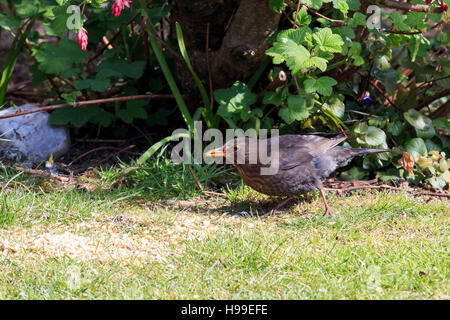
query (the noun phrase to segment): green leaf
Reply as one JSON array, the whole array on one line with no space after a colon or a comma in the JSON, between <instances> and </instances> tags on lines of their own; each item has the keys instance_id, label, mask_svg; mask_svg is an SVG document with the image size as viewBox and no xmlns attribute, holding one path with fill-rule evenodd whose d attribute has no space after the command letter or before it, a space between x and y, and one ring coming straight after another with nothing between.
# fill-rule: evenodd
<instances>
[{"instance_id":1,"label":"green leaf","mask_svg":"<svg viewBox=\"0 0 450 320\"><path fill-rule=\"evenodd\" d=\"M214 91L214 96L215 100L219 103L217 114L223 117L228 118L241 114L241 112L247 112L250 110L249 106L256 102L258 96L254 93L252 93L245 83L239 82L241 81L236 81L230 88L220 89Z\"/></svg>"},{"instance_id":2,"label":"green leaf","mask_svg":"<svg viewBox=\"0 0 450 320\"><path fill-rule=\"evenodd\" d=\"M405 22L408 25L412 28L416 28L420 30L421 30L429 26L426 22L425 24L426 17L426 13L422 12L408 12L407 15Z\"/></svg>"},{"instance_id":3,"label":"green leaf","mask_svg":"<svg viewBox=\"0 0 450 320\"><path fill-rule=\"evenodd\" d=\"M404 22L407 18L408 17L404 15L400 15L396 10L392 11L388 18L394 25L396 30L401 31L407 31L408 29L408 25Z\"/></svg>"},{"instance_id":4,"label":"green leaf","mask_svg":"<svg viewBox=\"0 0 450 320\"><path fill-rule=\"evenodd\" d=\"M291 124L293 122L297 120L303 120L307 118L310 114L306 107L306 100L302 97L298 95L290 95L288 98L288 108L283 108L279 110L278 114L287 124Z\"/></svg>"},{"instance_id":5,"label":"green leaf","mask_svg":"<svg viewBox=\"0 0 450 320\"><path fill-rule=\"evenodd\" d=\"M292 17L294 20L296 15L297 15L297 20L296 23L298 26L307 26L311 23L312 19L311 15L308 14L307 11L306 7L302 7L298 13L298 15L295 11L292 13Z\"/></svg>"},{"instance_id":6,"label":"green leaf","mask_svg":"<svg viewBox=\"0 0 450 320\"><path fill-rule=\"evenodd\" d=\"M339 35L335 34L333 34L331 29L329 28L323 28L313 34L313 38L317 47L321 50L331 52L341 52L342 48L342 46L344 43L342 39Z\"/></svg>"},{"instance_id":7,"label":"green leaf","mask_svg":"<svg viewBox=\"0 0 450 320\"><path fill-rule=\"evenodd\" d=\"M356 122L353 128L353 132L364 135L365 134L368 132L368 125L364 122Z\"/></svg>"},{"instance_id":8,"label":"green leaf","mask_svg":"<svg viewBox=\"0 0 450 320\"><path fill-rule=\"evenodd\" d=\"M269 8L275 12L280 14L287 5L284 2L284 0L269 0Z\"/></svg>"},{"instance_id":9,"label":"green leaf","mask_svg":"<svg viewBox=\"0 0 450 320\"><path fill-rule=\"evenodd\" d=\"M330 112L336 116L336 117L341 118L344 116L345 110L345 105L343 101L342 101L337 97L331 97L327 102L323 104L323 107L330 111Z\"/></svg>"},{"instance_id":10,"label":"green leaf","mask_svg":"<svg viewBox=\"0 0 450 320\"><path fill-rule=\"evenodd\" d=\"M323 3L324 2L328 2L330 1L314 0L302 0L302 4L303 3L308 6L312 8L317 10L321 8Z\"/></svg>"},{"instance_id":11,"label":"green leaf","mask_svg":"<svg viewBox=\"0 0 450 320\"><path fill-rule=\"evenodd\" d=\"M427 156L427 149L423 139L419 138L413 138L408 141L405 145L405 147L407 151L414 159L416 161L418 160L419 156Z\"/></svg>"},{"instance_id":12,"label":"green leaf","mask_svg":"<svg viewBox=\"0 0 450 320\"><path fill-rule=\"evenodd\" d=\"M76 102L76 99L77 97L82 95L83 94L79 91L74 91L70 93L65 93L61 94L61 97L68 103L72 103Z\"/></svg>"},{"instance_id":13,"label":"green leaf","mask_svg":"<svg viewBox=\"0 0 450 320\"><path fill-rule=\"evenodd\" d=\"M325 76L317 79L313 78L305 80L304 83L305 90L307 93L311 93L318 92L318 93L323 95L328 96L332 94L332 87L338 83L331 77Z\"/></svg>"},{"instance_id":14,"label":"green leaf","mask_svg":"<svg viewBox=\"0 0 450 320\"><path fill-rule=\"evenodd\" d=\"M421 130L427 130L432 124L432 120L427 117L421 114L421 113L414 109L409 110L403 114L405 119L409 123L415 128Z\"/></svg>"},{"instance_id":15,"label":"green leaf","mask_svg":"<svg viewBox=\"0 0 450 320\"><path fill-rule=\"evenodd\" d=\"M50 116L49 120L49 124L54 125L66 125L71 124L76 127L80 127L86 124L97 112L94 108L88 107L81 108L77 107L66 107L68 108L58 109L53 111Z\"/></svg>"},{"instance_id":16,"label":"green leaf","mask_svg":"<svg viewBox=\"0 0 450 320\"><path fill-rule=\"evenodd\" d=\"M405 125L400 121L396 120L393 122L391 122L387 124L386 128L388 132L394 136L396 136L400 135L403 131L405 127Z\"/></svg>"},{"instance_id":17,"label":"green leaf","mask_svg":"<svg viewBox=\"0 0 450 320\"><path fill-rule=\"evenodd\" d=\"M353 17L348 20L348 25L353 28L359 25L361 26L365 26L366 24L366 19L367 19L365 15L359 12L355 12L353 15Z\"/></svg>"},{"instance_id":18,"label":"green leaf","mask_svg":"<svg viewBox=\"0 0 450 320\"><path fill-rule=\"evenodd\" d=\"M364 170L360 167L352 167L350 170L344 171L339 175L339 180L345 181L349 181L364 180L368 177L369 173L368 171Z\"/></svg>"},{"instance_id":19,"label":"green leaf","mask_svg":"<svg viewBox=\"0 0 450 320\"><path fill-rule=\"evenodd\" d=\"M145 69L146 61L139 61L129 62L119 59L111 59L105 60L95 69L97 73L96 78L100 78L102 79L114 77L121 77L125 76L134 79L139 79L142 75Z\"/></svg>"},{"instance_id":20,"label":"green leaf","mask_svg":"<svg viewBox=\"0 0 450 320\"><path fill-rule=\"evenodd\" d=\"M424 138L431 138L435 136L436 134L436 132L433 126L430 126L428 129L422 130L415 128L416 133L417 137Z\"/></svg>"},{"instance_id":21,"label":"green leaf","mask_svg":"<svg viewBox=\"0 0 450 320\"><path fill-rule=\"evenodd\" d=\"M283 97L281 93L272 91L273 92L267 92L264 96L263 100L263 104L267 105L270 104L277 106L279 106L281 105L283 101Z\"/></svg>"},{"instance_id":22,"label":"green leaf","mask_svg":"<svg viewBox=\"0 0 450 320\"><path fill-rule=\"evenodd\" d=\"M273 57L273 64L279 64L286 61L286 64L292 72L294 74L298 73L301 69L307 67L307 63L310 59L310 52L303 46L296 43L291 39L287 38L282 38L280 42L276 42L273 47L266 50L266 54Z\"/></svg>"},{"instance_id":23,"label":"green leaf","mask_svg":"<svg viewBox=\"0 0 450 320\"><path fill-rule=\"evenodd\" d=\"M57 44L47 43L43 43L37 48L33 48L33 53L39 64L39 69L47 74L54 74L61 73L72 70L74 63L80 63L86 55L86 52L82 51L76 43L67 39L61 39Z\"/></svg>"},{"instance_id":24,"label":"green leaf","mask_svg":"<svg viewBox=\"0 0 450 320\"><path fill-rule=\"evenodd\" d=\"M74 80L74 85L77 89L81 90L85 89L90 88L95 91L100 92L104 92L110 85L110 80L108 79L100 79L95 78L95 79Z\"/></svg>"},{"instance_id":25,"label":"green leaf","mask_svg":"<svg viewBox=\"0 0 450 320\"><path fill-rule=\"evenodd\" d=\"M339 10L345 15L347 14L349 10L349 6L345 0L336 0L334 1L333 2L333 7Z\"/></svg>"},{"instance_id":26,"label":"green leaf","mask_svg":"<svg viewBox=\"0 0 450 320\"><path fill-rule=\"evenodd\" d=\"M374 60L375 66L379 69L384 72L388 71L391 67L391 65L389 61L390 60L388 56L386 55L379 54L377 55L376 55Z\"/></svg>"},{"instance_id":27,"label":"green leaf","mask_svg":"<svg viewBox=\"0 0 450 320\"><path fill-rule=\"evenodd\" d=\"M143 107L147 105L149 100L147 99L143 99L141 100L137 100L127 101L126 108L126 109L119 110L121 111L116 115L126 123L130 124L132 123L134 119L145 119L147 118L147 114L144 108Z\"/></svg>"},{"instance_id":28,"label":"green leaf","mask_svg":"<svg viewBox=\"0 0 450 320\"><path fill-rule=\"evenodd\" d=\"M369 125L367 133L365 136L365 141L368 145L372 146L376 146L381 145L386 143L386 135L384 131L376 127L370 126Z\"/></svg>"},{"instance_id":29,"label":"green leaf","mask_svg":"<svg viewBox=\"0 0 450 320\"><path fill-rule=\"evenodd\" d=\"M391 181L395 182L399 180L400 178L399 170L395 168L390 168L386 170L381 172L379 172L377 173L377 177L382 181L387 182Z\"/></svg>"},{"instance_id":30,"label":"green leaf","mask_svg":"<svg viewBox=\"0 0 450 320\"><path fill-rule=\"evenodd\" d=\"M444 173L438 176L434 176L430 178L426 179L426 181L434 187L438 189L442 189L446 186L447 182L446 178Z\"/></svg>"},{"instance_id":31,"label":"green leaf","mask_svg":"<svg viewBox=\"0 0 450 320\"><path fill-rule=\"evenodd\" d=\"M104 127L107 127L111 125L114 118L113 114L102 109L97 106L93 106L89 107L94 111L96 111L91 117L88 122L94 123L98 123Z\"/></svg>"},{"instance_id":32,"label":"green leaf","mask_svg":"<svg viewBox=\"0 0 450 320\"><path fill-rule=\"evenodd\" d=\"M447 118L441 117L443 118L438 118L433 120L432 123L435 127L438 127L443 129L448 132L450 132L450 122Z\"/></svg>"}]
</instances>

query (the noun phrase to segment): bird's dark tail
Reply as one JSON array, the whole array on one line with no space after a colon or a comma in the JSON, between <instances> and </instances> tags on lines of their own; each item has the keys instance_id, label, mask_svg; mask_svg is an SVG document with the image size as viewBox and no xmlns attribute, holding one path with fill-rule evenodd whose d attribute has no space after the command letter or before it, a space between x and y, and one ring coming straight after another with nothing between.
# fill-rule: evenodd
<instances>
[{"instance_id":1,"label":"bird's dark tail","mask_svg":"<svg viewBox=\"0 0 450 320\"><path fill-rule=\"evenodd\" d=\"M351 152L352 156L356 156L360 155L376 153L388 152L392 152L395 150L385 149L380 149L362 148L353 148L355 149L351 149Z\"/></svg>"}]
</instances>

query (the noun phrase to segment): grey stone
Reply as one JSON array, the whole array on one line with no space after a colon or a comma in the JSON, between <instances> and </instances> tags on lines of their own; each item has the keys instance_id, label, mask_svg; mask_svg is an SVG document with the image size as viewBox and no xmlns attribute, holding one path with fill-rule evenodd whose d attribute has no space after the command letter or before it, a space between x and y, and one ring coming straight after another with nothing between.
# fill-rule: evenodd
<instances>
[{"instance_id":1,"label":"grey stone","mask_svg":"<svg viewBox=\"0 0 450 320\"><path fill-rule=\"evenodd\" d=\"M5 119L0 119L0 156L16 161L23 161L37 163L47 160L52 152L55 158L60 156L67 152L70 146L70 137L67 128L63 127L56 127L48 124L49 114L46 112L39 112ZM17 108L13 107L6 109L0 111L0 115L5 115L19 112L22 110L31 110L39 107L30 104L26 104Z\"/></svg>"}]
</instances>

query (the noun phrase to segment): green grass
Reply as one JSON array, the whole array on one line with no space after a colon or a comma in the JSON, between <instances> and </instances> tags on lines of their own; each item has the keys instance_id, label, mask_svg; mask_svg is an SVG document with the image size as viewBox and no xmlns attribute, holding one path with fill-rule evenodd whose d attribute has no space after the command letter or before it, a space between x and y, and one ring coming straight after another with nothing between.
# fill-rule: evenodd
<instances>
[{"instance_id":1,"label":"green grass","mask_svg":"<svg viewBox=\"0 0 450 320\"><path fill-rule=\"evenodd\" d=\"M449 275L449 202L441 200L426 201L405 193L370 192L341 197L330 195L328 199L335 216L323 217L323 205L318 193L312 193L284 210L278 219L261 220L252 213L266 210L275 202L235 182L234 187L225 188L222 196L201 194L189 170L163 162L152 162L145 168L132 171L119 190L115 186L120 173L115 170L101 171L97 189L88 191L82 186L64 186L23 174L15 177L17 172L4 168L0 170L0 245L0 299L303 299L446 299L450 298ZM198 166L194 171L202 184L213 185L214 180L206 181L208 173L219 177L222 173L219 168ZM166 203L167 198L177 199Z\"/></svg>"}]
</instances>

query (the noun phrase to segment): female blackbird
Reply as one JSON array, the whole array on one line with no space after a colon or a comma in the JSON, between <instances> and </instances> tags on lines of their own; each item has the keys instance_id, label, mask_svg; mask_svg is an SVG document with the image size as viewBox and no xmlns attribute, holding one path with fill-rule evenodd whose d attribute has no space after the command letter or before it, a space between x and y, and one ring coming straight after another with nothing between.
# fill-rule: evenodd
<instances>
[{"instance_id":1,"label":"female blackbird","mask_svg":"<svg viewBox=\"0 0 450 320\"><path fill-rule=\"evenodd\" d=\"M391 152L387 149L370 149L364 148L354 149L338 146L346 137L328 138L312 135L284 135L267 139L255 139L246 137L233 139L221 147L208 151L205 156L216 157L223 157L236 168L246 184L259 192L273 196L288 196L269 212L274 211L289 201L291 197L316 189L320 191L326 208L325 215L331 213L325 197L321 180L327 177L339 167L344 165L355 156L373 153ZM278 149L276 145L277 140L273 140L278 138Z\"/></svg>"}]
</instances>

